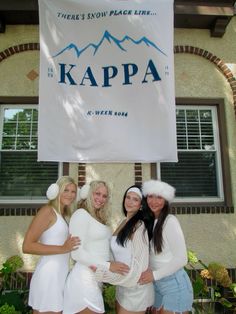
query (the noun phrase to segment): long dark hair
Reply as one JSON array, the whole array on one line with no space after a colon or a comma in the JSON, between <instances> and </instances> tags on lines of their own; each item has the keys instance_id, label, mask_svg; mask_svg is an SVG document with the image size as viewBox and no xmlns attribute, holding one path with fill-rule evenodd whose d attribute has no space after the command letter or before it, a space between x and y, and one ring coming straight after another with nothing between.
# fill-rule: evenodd
<instances>
[{"instance_id":1,"label":"long dark hair","mask_svg":"<svg viewBox=\"0 0 236 314\"><path fill-rule=\"evenodd\" d=\"M119 245L125 246L126 241L131 238L133 234L139 226L141 223L141 221L144 221L146 228L147 228L145 216L142 209L142 202L143 198L142 197L141 204L141 210L138 210L136 214L129 219L122 229L118 232L117 236L117 240L116 240ZM137 185L131 185L125 192L123 198L122 207L124 215L127 216L127 211L125 207L125 201L127 193L131 187L132 188L135 187L139 189L142 194L141 187Z\"/></svg>"},{"instance_id":2,"label":"long dark hair","mask_svg":"<svg viewBox=\"0 0 236 314\"><path fill-rule=\"evenodd\" d=\"M158 217L158 219L151 236L154 245L154 249L155 253L160 253L162 252L163 244L163 234L162 236L163 226L166 218L170 212L170 208L169 204L166 200L165 203ZM149 224L150 224L149 228L149 232L151 232L151 228L153 228L154 222L155 217L154 214L149 207L147 203L147 198L144 198L143 203L143 210L149 218Z\"/></svg>"}]
</instances>

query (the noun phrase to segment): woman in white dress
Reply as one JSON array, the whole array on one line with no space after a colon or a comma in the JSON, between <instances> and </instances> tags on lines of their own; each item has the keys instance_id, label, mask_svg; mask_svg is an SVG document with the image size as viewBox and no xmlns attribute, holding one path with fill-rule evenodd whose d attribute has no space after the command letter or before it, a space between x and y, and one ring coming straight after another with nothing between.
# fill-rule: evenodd
<instances>
[{"instance_id":1,"label":"woman in white dress","mask_svg":"<svg viewBox=\"0 0 236 314\"><path fill-rule=\"evenodd\" d=\"M109 243L110 243L111 231L107 224L108 220L109 188L104 181L94 181L83 186L80 191L81 200L79 204L79 209L72 215L69 226L70 233L74 236L78 236L81 241L80 247L71 253L72 259L76 262L68 276L65 287L64 300L64 306L63 313L67 314L82 313L80 314L104 313L104 304L102 294L102 285L96 281L94 273L89 267L91 265L103 264L108 270L111 266L110 264ZM117 266L122 271L123 264Z\"/></svg>"},{"instance_id":2,"label":"woman in white dress","mask_svg":"<svg viewBox=\"0 0 236 314\"><path fill-rule=\"evenodd\" d=\"M80 242L78 237L70 237L67 223L65 217L70 215L76 206L77 186L72 178L64 175L48 188L47 195L49 202L39 210L29 227L25 236L22 249L24 253L31 254L41 255L41 256L31 280L29 296L29 304L33 309L33 314L44 313L62 313L63 305L63 294L65 282L69 269L69 252L77 248Z\"/></svg>"},{"instance_id":3,"label":"woman in white dress","mask_svg":"<svg viewBox=\"0 0 236 314\"><path fill-rule=\"evenodd\" d=\"M116 285L116 294L117 314L144 314L147 308L153 305L154 299L153 284L141 285L137 283L143 271L147 270L149 263L149 242L148 231L145 225L146 221L142 209L141 211L142 199L142 194L140 188L134 185L127 189L123 198L123 211L126 217L115 231L111 240L111 249L115 261L119 261L128 265L130 269L128 274L122 275L113 273L108 270L102 265L97 265L95 275L97 280Z\"/></svg>"}]
</instances>

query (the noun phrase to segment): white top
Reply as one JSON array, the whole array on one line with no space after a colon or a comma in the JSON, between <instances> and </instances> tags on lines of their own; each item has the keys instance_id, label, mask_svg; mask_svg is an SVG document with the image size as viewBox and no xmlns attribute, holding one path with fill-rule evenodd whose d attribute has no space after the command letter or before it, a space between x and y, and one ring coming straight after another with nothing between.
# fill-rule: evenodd
<instances>
[{"instance_id":1,"label":"white top","mask_svg":"<svg viewBox=\"0 0 236 314\"><path fill-rule=\"evenodd\" d=\"M91 310L94 313L104 313L104 303L102 295L101 285L96 281L94 273L89 267L98 263L102 263L104 265L111 265L105 261L110 261L110 247L109 247L111 235L111 231L109 227L101 223L94 218L84 209L80 208L74 212L70 220L69 229L70 233L74 236L78 236L81 240L81 244L76 251L72 251L71 256L76 262L73 267L67 278L64 293L64 304L63 313L66 314L79 313L87 308Z\"/></svg>"},{"instance_id":2,"label":"white top","mask_svg":"<svg viewBox=\"0 0 236 314\"><path fill-rule=\"evenodd\" d=\"M135 232L133 236L132 240L128 240L127 251L129 246L131 260L129 264L130 268L128 275L123 275L111 272L101 265L98 265L95 275L97 280L103 282L107 282L111 284L123 286L128 287L134 287L137 283L143 271L147 270L149 262L149 244L148 235L143 222L142 222ZM123 261L124 254L119 255L114 252L114 255L117 255L115 261L126 262L126 256Z\"/></svg>"},{"instance_id":3,"label":"white top","mask_svg":"<svg viewBox=\"0 0 236 314\"><path fill-rule=\"evenodd\" d=\"M69 227L69 231L72 236L77 236L80 238L81 242L80 246L75 250L71 252L72 259L79 262L84 265L89 266L101 264L109 268L110 264L108 261L110 260L109 246L111 235L111 231L109 227L101 223L94 218L84 209L80 208L75 211L71 217Z\"/></svg>"},{"instance_id":4,"label":"white top","mask_svg":"<svg viewBox=\"0 0 236 314\"><path fill-rule=\"evenodd\" d=\"M154 279L159 280L165 277L174 273L183 267L187 264L187 251L184 236L181 227L177 218L173 215L168 215L164 223L162 232L163 238L163 247L161 253L155 253L154 248L153 241L151 242L150 259L150 266L153 271ZM154 225L155 226L157 219Z\"/></svg>"},{"instance_id":5,"label":"white top","mask_svg":"<svg viewBox=\"0 0 236 314\"><path fill-rule=\"evenodd\" d=\"M55 213L57 218L54 224L52 225L41 234L40 239L39 238L40 243L47 245L63 245L66 240L68 237L68 227L67 223L63 217L53 208L54 213ZM62 255L67 255L67 259L69 255L70 254L66 253Z\"/></svg>"},{"instance_id":6,"label":"white top","mask_svg":"<svg viewBox=\"0 0 236 314\"><path fill-rule=\"evenodd\" d=\"M117 243L117 236L112 236L111 242L110 244L112 253L115 261L119 261L124 263L130 267L132 259L132 253L131 255L132 249L132 242L133 241L129 240L125 243L125 246L123 246Z\"/></svg>"}]
</instances>

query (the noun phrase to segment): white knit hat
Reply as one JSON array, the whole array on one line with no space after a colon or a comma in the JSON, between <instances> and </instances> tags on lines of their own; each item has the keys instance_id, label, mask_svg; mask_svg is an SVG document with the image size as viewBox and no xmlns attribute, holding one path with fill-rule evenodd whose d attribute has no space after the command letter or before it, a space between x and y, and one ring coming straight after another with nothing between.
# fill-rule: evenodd
<instances>
[{"instance_id":1,"label":"white knit hat","mask_svg":"<svg viewBox=\"0 0 236 314\"><path fill-rule=\"evenodd\" d=\"M150 180L143 183L142 191L144 196L146 197L148 195L154 194L154 195L163 197L166 200L170 203L172 202L175 196L175 188L170 185L167 183L157 180Z\"/></svg>"}]
</instances>

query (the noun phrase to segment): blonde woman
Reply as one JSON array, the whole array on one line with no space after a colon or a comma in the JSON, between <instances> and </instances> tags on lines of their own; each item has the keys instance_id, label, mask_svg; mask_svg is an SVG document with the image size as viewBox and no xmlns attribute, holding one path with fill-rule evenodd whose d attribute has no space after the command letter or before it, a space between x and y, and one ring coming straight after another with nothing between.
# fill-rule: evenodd
<instances>
[{"instance_id":1,"label":"blonde woman","mask_svg":"<svg viewBox=\"0 0 236 314\"><path fill-rule=\"evenodd\" d=\"M111 231L107 224L108 220L107 221L109 198L109 189L107 185L104 181L94 181L83 186L80 192L81 201L79 203L79 209L72 215L69 227L70 233L74 236L78 236L81 240L80 248L72 252L72 259L76 262L69 275L66 282L64 298L64 308L63 313L68 314L81 313L81 314L104 313L104 304L102 295L101 284L96 281L94 273L88 266L93 265L101 264L109 269L111 265L108 261L110 261L109 246L111 235ZM122 271L122 263L121 268Z\"/></svg>"},{"instance_id":2,"label":"blonde woman","mask_svg":"<svg viewBox=\"0 0 236 314\"><path fill-rule=\"evenodd\" d=\"M49 202L40 209L30 225L26 233L23 244L23 252L29 254L42 255L37 265L30 284L29 300L29 304L33 309L33 314L44 313L62 313L63 305L63 294L65 282L69 269L69 252L77 248L80 242L78 238L69 236L68 224L65 219L66 216L69 216L76 206L77 186L73 179L67 176L63 176L48 188L47 195Z\"/></svg>"}]
</instances>

